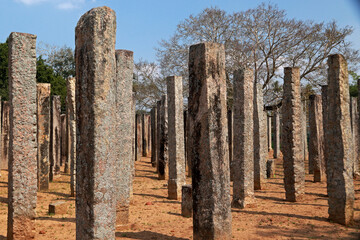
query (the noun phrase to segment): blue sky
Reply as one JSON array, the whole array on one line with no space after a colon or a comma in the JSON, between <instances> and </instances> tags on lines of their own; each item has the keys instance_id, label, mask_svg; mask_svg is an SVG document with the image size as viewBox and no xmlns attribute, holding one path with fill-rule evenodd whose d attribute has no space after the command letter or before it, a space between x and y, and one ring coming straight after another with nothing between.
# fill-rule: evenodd
<instances>
[{"instance_id":1,"label":"blue sky","mask_svg":"<svg viewBox=\"0 0 360 240\"><path fill-rule=\"evenodd\" d=\"M228 12L241 11L255 7L265 1L248 0L132 0L25 0L0 0L1 5L0 16L0 42L5 42L10 33L15 31L35 34L38 36L37 41L59 46L67 45L74 48L75 36L75 27L81 15L92 8L105 5L115 10L117 17L117 30L116 49L126 49L134 51L135 60L141 58L152 61L156 59L154 47L158 46L158 42L162 39L166 39L173 34L178 23L192 14L197 14L207 7L216 6ZM360 49L360 0L273 0L268 2L278 5L280 9L286 10L288 17L304 20L327 21L334 19L342 26L351 25L355 31L349 40L353 42L356 49Z\"/></svg>"}]
</instances>

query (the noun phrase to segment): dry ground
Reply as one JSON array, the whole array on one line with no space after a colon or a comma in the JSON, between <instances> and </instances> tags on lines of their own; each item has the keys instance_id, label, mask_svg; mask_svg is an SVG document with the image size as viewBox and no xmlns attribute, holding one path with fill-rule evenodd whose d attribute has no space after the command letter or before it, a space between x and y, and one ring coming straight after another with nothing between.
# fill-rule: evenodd
<instances>
[{"instance_id":1,"label":"dry ground","mask_svg":"<svg viewBox=\"0 0 360 240\"><path fill-rule=\"evenodd\" d=\"M355 181L356 196L355 207L355 221L349 228L328 221L326 187L326 183L312 183L312 175L306 175L306 197L302 202L296 203L284 202L284 192L281 160L276 163L277 167L275 178L269 180L267 190L256 191L257 205L244 210L232 209L232 215L233 219L232 228L233 239L360 239L359 229L360 225L360 180ZM169 239L179 240L192 239L192 219L181 217L181 201L167 200L167 189L165 180L157 180L155 172L150 163L150 158L142 158L136 165L136 177L134 181L134 193L130 209L131 229L115 233L118 239L139 239L143 240L160 239ZM38 193L38 198L36 226L36 239L75 239L75 199L70 197L69 175L62 174L55 177L54 181L50 186L50 191ZM0 184L0 240L6 239L7 211L7 171L1 171ZM58 200L63 200L67 202L69 209L67 214L52 216L48 215L48 207L49 203Z\"/></svg>"}]
</instances>

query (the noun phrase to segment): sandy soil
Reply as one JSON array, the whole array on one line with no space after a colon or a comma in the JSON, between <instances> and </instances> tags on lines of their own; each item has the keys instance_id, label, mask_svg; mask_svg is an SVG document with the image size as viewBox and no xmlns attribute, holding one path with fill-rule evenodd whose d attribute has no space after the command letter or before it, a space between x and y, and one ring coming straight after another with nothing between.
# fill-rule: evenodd
<instances>
[{"instance_id":1,"label":"sandy soil","mask_svg":"<svg viewBox=\"0 0 360 240\"><path fill-rule=\"evenodd\" d=\"M277 167L275 178L269 179L266 190L256 191L256 205L243 210L232 209L232 215L233 219L232 228L233 239L360 239L359 229L360 225L360 180L355 180L356 197L355 206L355 221L351 226L346 227L328 221L326 189L326 183L312 183L312 175L306 175L306 195L303 201L298 203L284 202L284 191L281 159L276 162ZM168 239L179 240L192 239L192 219L181 217L181 201L167 200L167 180L157 180L155 170L150 163L150 158L142 158L136 165L136 177L134 181L134 193L130 209L130 215L131 229L115 233L117 239L139 239L143 240ZM50 186L50 191L38 193L38 201L36 225L36 239L75 239L75 201L70 195L69 175L62 174L55 177L54 181ZM0 184L0 240L6 239L7 211L7 171L1 171ZM67 214L61 215L48 215L48 204L59 200L66 201L68 208ZM190 179L186 180L190 183Z\"/></svg>"}]
</instances>

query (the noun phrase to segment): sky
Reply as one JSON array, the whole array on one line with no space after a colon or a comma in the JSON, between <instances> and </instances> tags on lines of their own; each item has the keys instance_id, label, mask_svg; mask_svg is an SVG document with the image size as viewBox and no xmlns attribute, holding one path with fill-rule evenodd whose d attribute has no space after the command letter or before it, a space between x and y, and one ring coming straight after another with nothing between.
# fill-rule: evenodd
<instances>
[{"instance_id":1,"label":"sky","mask_svg":"<svg viewBox=\"0 0 360 240\"><path fill-rule=\"evenodd\" d=\"M11 32L20 32L36 34L38 43L44 43L61 47L65 45L75 49L75 27L82 14L95 7L108 6L116 12L117 20L116 49L125 49L133 51L135 60L142 59L152 61L156 61L156 53L155 49L161 39L167 39L175 32L177 24L191 15L195 15L208 7L217 7L229 13L241 11L256 7L262 2L274 4L286 11L288 17L303 20L313 20L317 22L328 22L335 19L341 27L348 25L354 27L354 33L347 39L354 43L353 47L360 50L360 0L275 0L269 1L245 0L120 0L0 0L0 42L5 42Z\"/></svg>"}]
</instances>

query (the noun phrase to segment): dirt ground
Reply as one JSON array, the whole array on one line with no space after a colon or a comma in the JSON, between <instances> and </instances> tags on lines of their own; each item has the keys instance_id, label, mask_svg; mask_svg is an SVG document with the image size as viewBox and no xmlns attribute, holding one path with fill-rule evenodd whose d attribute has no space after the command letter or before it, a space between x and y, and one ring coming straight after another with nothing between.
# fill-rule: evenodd
<instances>
[{"instance_id":1,"label":"dirt ground","mask_svg":"<svg viewBox=\"0 0 360 240\"><path fill-rule=\"evenodd\" d=\"M355 204L355 221L351 226L346 227L328 221L326 189L326 183L313 183L311 174L306 176L306 196L302 202L290 203L284 201L285 194L283 185L282 164L280 159L276 164L276 173L274 178L268 180L268 184L266 190L256 191L256 205L243 210L232 209L232 231L233 239L360 239L360 180L355 180L356 197ZM136 163L136 176L134 180L134 192L130 209L130 215L131 229L117 232L116 239L139 239L143 240L168 239L179 240L192 239L192 219L181 217L181 202L167 199L167 180L157 180L155 169L151 167L150 158L143 158ZM36 239L75 239L75 200L70 195L69 175L62 174L55 177L54 182L50 184L50 191L38 193L38 199L36 225ZM0 180L0 240L6 239L7 219L7 171L2 170ZM65 201L68 206L68 214L60 215L48 215L48 204L60 200Z\"/></svg>"}]
</instances>

